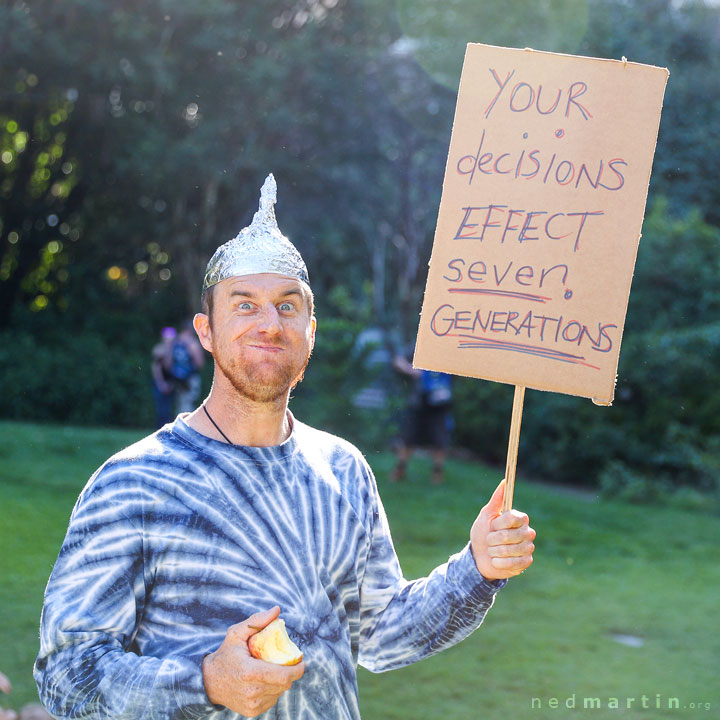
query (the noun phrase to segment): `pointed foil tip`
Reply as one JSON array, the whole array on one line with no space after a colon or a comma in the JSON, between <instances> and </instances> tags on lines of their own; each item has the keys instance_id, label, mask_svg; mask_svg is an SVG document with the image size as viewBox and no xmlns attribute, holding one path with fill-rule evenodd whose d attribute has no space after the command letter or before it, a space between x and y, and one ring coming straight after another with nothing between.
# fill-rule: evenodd
<instances>
[{"instance_id":1,"label":"pointed foil tip","mask_svg":"<svg viewBox=\"0 0 720 720\"><path fill-rule=\"evenodd\" d=\"M265 214L272 213L274 216L274 208L277 198L277 185L273 174L270 173L263 184L260 197L258 214L260 213Z\"/></svg>"},{"instance_id":2,"label":"pointed foil tip","mask_svg":"<svg viewBox=\"0 0 720 720\"><path fill-rule=\"evenodd\" d=\"M236 237L219 247L214 254L208 264L203 284L203 291L229 277L266 273L278 274L295 278L309 285L309 280L306 266L300 254L295 247L281 232L278 227L274 210L277 194L277 184L271 172L267 177L261 189L259 207L250 225L242 229Z\"/></svg>"}]
</instances>

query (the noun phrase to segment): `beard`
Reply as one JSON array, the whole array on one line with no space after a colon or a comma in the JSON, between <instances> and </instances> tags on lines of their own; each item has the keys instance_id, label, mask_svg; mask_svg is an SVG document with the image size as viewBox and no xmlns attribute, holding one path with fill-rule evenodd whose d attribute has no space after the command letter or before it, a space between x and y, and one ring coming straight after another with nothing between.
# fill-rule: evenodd
<instances>
[{"instance_id":1,"label":"beard","mask_svg":"<svg viewBox=\"0 0 720 720\"><path fill-rule=\"evenodd\" d=\"M226 362L226 358L215 355L214 359L219 368L239 395L246 399L259 403L275 403L286 400L289 393L303 378L306 369L308 365L312 349L308 347L304 359L300 362L284 362L268 367L264 364L256 364L244 363L241 359L233 358Z\"/></svg>"}]
</instances>

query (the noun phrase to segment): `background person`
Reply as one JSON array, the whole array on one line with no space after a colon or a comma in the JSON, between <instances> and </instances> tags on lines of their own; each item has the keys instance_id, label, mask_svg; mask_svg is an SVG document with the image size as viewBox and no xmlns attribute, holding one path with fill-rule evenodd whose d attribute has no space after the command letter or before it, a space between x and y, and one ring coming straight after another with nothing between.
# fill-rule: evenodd
<instances>
[{"instance_id":1,"label":"background person","mask_svg":"<svg viewBox=\"0 0 720 720\"><path fill-rule=\"evenodd\" d=\"M181 331L173 343L172 356L172 374L176 389L176 413L192 412L197 406L201 391L202 382L200 372L205 363L205 352L199 342L193 327L193 322L190 320L183 324Z\"/></svg>"},{"instance_id":2,"label":"background person","mask_svg":"<svg viewBox=\"0 0 720 720\"><path fill-rule=\"evenodd\" d=\"M393 359L393 366L401 373L411 379L413 384L403 424L402 433L396 452L397 456L395 467L391 475L391 480L397 482L405 479L408 462L413 448L426 447L431 448L433 465L432 476L432 484L441 484L444 479L444 466L452 423L452 378L448 374L414 368L407 356L399 355Z\"/></svg>"},{"instance_id":3,"label":"background person","mask_svg":"<svg viewBox=\"0 0 720 720\"><path fill-rule=\"evenodd\" d=\"M167 326L162 329L160 342L153 347L151 357L152 388L155 407L155 428L160 428L172 420L174 416L173 411L175 388L171 371L173 345L177 335L175 328Z\"/></svg>"}]
</instances>

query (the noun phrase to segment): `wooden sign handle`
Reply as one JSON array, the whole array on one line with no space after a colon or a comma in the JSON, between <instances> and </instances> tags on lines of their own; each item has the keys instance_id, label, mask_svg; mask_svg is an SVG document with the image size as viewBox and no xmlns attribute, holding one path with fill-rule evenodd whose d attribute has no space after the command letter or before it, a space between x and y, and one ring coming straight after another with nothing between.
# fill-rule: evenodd
<instances>
[{"instance_id":1,"label":"wooden sign handle","mask_svg":"<svg viewBox=\"0 0 720 720\"><path fill-rule=\"evenodd\" d=\"M505 479L505 485L502 511L506 512L512 509L519 440L525 390L525 386L515 386L510 432L507 457Z\"/></svg>"}]
</instances>

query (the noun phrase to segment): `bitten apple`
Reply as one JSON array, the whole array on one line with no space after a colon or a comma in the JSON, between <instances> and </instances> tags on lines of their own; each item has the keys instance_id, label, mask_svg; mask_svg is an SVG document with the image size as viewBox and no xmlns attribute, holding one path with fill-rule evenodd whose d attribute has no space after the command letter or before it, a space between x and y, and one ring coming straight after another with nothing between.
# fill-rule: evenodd
<instances>
[{"instance_id":1,"label":"bitten apple","mask_svg":"<svg viewBox=\"0 0 720 720\"><path fill-rule=\"evenodd\" d=\"M250 637L248 641L248 647L252 656L270 663L289 666L298 664L303 658L303 654L297 646L292 642L287 633L284 620L276 618L263 629Z\"/></svg>"}]
</instances>

